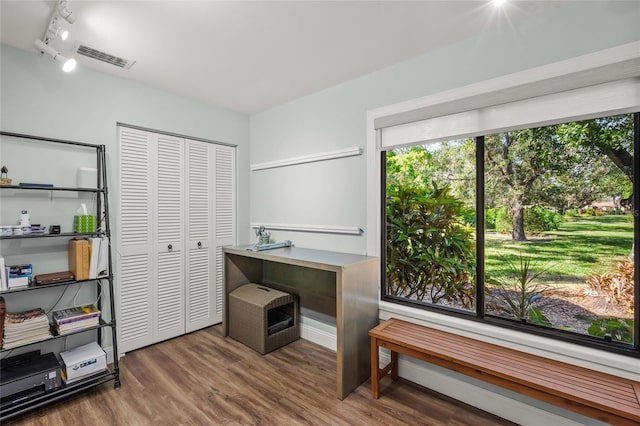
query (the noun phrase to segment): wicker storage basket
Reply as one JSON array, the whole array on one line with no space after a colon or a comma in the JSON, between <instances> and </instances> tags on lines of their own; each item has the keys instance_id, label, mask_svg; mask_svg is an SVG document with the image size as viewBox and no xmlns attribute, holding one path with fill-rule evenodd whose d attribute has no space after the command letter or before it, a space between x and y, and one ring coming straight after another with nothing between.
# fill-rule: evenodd
<instances>
[{"instance_id":1,"label":"wicker storage basket","mask_svg":"<svg viewBox=\"0 0 640 426\"><path fill-rule=\"evenodd\" d=\"M229 336L241 342L262 354L267 353L294 341L299 338L299 325L298 302L296 296L257 284L246 284L229 293L229 321L228 330Z\"/></svg>"}]
</instances>

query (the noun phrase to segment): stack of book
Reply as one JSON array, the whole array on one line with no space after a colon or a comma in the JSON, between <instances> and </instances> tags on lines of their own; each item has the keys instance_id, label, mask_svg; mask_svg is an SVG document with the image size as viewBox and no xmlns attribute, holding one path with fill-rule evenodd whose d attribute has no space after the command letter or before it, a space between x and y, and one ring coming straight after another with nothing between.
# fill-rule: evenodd
<instances>
[{"instance_id":1,"label":"stack of book","mask_svg":"<svg viewBox=\"0 0 640 426\"><path fill-rule=\"evenodd\" d=\"M91 327L98 326L101 313L94 304L80 306L54 311L52 317L55 328L59 334L66 334L78 330Z\"/></svg>"},{"instance_id":2,"label":"stack of book","mask_svg":"<svg viewBox=\"0 0 640 426\"><path fill-rule=\"evenodd\" d=\"M49 322L44 310L40 308L30 310L16 313L7 313L5 318L3 344L1 348L6 349L38 341L47 339L51 337Z\"/></svg>"}]
</instances>

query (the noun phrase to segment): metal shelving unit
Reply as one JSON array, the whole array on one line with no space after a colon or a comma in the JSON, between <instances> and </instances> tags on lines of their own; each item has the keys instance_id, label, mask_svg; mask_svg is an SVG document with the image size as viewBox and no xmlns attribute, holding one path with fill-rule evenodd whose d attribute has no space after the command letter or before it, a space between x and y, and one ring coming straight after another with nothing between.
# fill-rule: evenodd
<instances>
[{"instance_id":1,"label":"metal shelving unit","mask_svg":"<svg viewBox=\"0 0 640 426\"><path fill-rule=\"evenodd\" d=\"M90 285L95 282L97 293L103 296L102 292L108 292L109 304L105 307L110 319L106 321L101 318L99 325L59 335L52 329L52 336L42 340L0 350L3 353L29 346L35 347L45 342L83 333L95 333L97 342L102 346L102 330L109 327L114 357L113 364L106 370L61 387L48 391L38 392L16 400L0 401L0 422L41 407L93 387L113 380L115 389L120 387L116 326L111 245L109 244L107 275L96 279L58 282L44 285L36 285L0 291L0 295L14 295L20 292L19 297L26 297L28 292L59 287L64 288L69 285ZM0 197L3 190L56 191L87 192L96 194L96 211L99 218L99 227L96 232L86 233L35 234L0 236L0 240L51 238L77 238L99 236L111 237L109 221L108 192L106 173L106 165L105 146L6 132L0 132L0 136L20 138L26 143L30 140L49 142L59 144L76 146L80 149L94 149L96 154L97 188L58 187L30 185L0 185ZM98 297L97 307L104 313L103 304L103 297ZM106 283L106 291L102 285Z\"/></svg>"}]
</instances>

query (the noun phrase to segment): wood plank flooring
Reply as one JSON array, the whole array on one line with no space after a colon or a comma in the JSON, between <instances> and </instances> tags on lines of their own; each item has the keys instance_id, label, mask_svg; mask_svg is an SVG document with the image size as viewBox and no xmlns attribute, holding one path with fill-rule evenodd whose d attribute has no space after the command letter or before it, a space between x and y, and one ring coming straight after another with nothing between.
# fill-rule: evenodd
<instances>
[{"instance_id":1,"label":"wood plank flooring","mask_svg":"<svg viewBox=\"0 0 640 426\"><path fill-rule=\"evenodd\" d=\"M303 339L263 356L230 338L221 336L221 326L215 326L132 352L121 359L121 389L113 389L113 381L100 386L85 394L71 398L9 421L4 425L298 425L446 425L457 426L508 425L512 423L402 380L389 387L388 379L383 380L380 399L372 400L369 380L342 401L335 397L335 353Z\"/></svg>"}]
</instances>

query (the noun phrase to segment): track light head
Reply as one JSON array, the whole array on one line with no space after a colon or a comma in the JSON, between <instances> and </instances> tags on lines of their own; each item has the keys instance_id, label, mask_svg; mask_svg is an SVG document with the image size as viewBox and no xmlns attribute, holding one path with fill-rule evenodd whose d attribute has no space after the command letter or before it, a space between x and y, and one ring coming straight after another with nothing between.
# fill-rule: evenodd
<instances>
[{"instance_id":1,"label":"track light head","mask_svg":"<svg viewBox=\"0 0 640 426\"><path fill-rule=\"evenodd\" d=\"M56 16L54 16L51 21L46 34L46 39L52 39L59 38L63 40L63 41L67 39L69 35L69 31L66 29L58 25L58 20Z\"/></svg>"},{"instance_id":2,"label":"track light head","mask_svg":"<svg viewBox=\"0 0 640 426\"><path fill-rule=\"evenodd\" d=\"M76 60L72 58L67 58L41 40L35 40L34 45L43 53L45 53L52 57L53 59L62 63L63 67L62 68L64 72L69 72L73 70L76 66Z\"/></svg>"},{"instance_id":3,"label":"track light head","mask_svg":"<svg viewBox=\"0 0 640 426\"><path fill-rule=\"evenodd\" d=\"M72 24L75 22L76 18L72 11L70 11L67 7L67 2L66 0L63 0L59 1L57 10L59 15L64 19L70 24Z\"/></svg>"},{"instance_id":4,"label":"track light head","mask_svg":"<svg viewBox=\"0 0 640 426\"><path fill-rule=\"evenodd\" d=\"M73 58L66 58L60 55L59 54L60 61L64 63L63 64L62 70L65 72L70 72L74 70L77 64L76 60Z\"/></svg>"}]
</instances>

